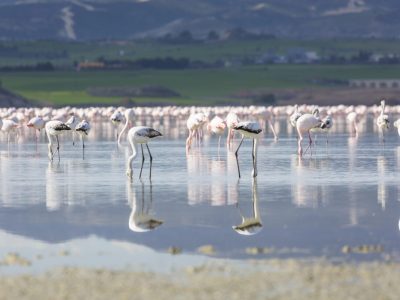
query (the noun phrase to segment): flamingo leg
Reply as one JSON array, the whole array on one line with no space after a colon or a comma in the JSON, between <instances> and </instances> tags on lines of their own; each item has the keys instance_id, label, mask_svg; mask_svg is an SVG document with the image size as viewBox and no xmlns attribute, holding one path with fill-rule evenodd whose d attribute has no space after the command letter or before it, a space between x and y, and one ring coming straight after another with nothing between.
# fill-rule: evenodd
<instances>
[{"instance_id":1,"label":"flamingo leg","mask_svg":"<svg viewBox=\"0 0 400 300\"><path fill-rule=\"evenodd\" d=\"M149 154L150 160L150 173L149 177L151 181L152 168L152 164L153 158L149 149L148 145L146 144L147 149Z\"/></svg>"},{"instance_id":2,"label":"flamingo leg","mask_svg":"<svg viewBox=\"0 0 400 300\"><path fill-rule=\"evenodd\" d=\"M252 151L253 167L253 176L254 178L257 177L257 168L256 159L255 150L256 152L255 143L255 139L253 139Z\"/></svg>"},{"instance_id":3,"label":"flamingo leg","mask_svg":"<svg viewBox=\"0 0 400 300\"><path fill-rule=\"evenodd\" d=\"M54 154L51 146L50 147L50 153L51 161L53 161Z\"/></svg>"},{"instance_id":4,"label":"flamingo leg","mask_svg":"<svg viewBox=\"0 0 400 300\"><path fill-rule=\"evenodd\" d=\"M275 142L277 139L278 141L278 136L277 136L273 125L271 121L269 120L268 119L268 123L271 130L273 134Z\"/></svg>"},{"instance_id":5,"label":"flamingo leg","mask_svg":"<svg viewBox=\"0 0 400 300\"><path fill-rule=\"evenodd\" d=\"M84 136L83 135L81 136L82 142L82 147L83 159L84 161L84 155L85 147L84 140Z\"/></svg>"},{"instance_id":6,"label":"flamingo leg","mask_svg":"<svg viewBox=\"0 0 400 300\"><path fill-rule=\"evenodd\" d=\"M238 156L238 152L241 146L244 139L244 137L243 135L240 143L235 153L237 164L239 178L241 178L239 163Z\"/></svg>"},{"instance_id":7,"label":"flamingo leg","mask_svg":"<svg viewBox=\"0 0 400 300\"><path fill-rule=\"evenodd\" d=\"M57 150L59 161L60 163L60 151L59 150L60 148L58 136L56 134L57 146Z\"/></svg>"},{"instance_id":8,"label":"flamingo leg","mask_svg":"<svg viewBox=\"0 0 400 300\"><path fill-rule=\"evenodd\" d=\"M141 169L140 171L139 180L141 177L142 172L145 159L143 149L143 144L141 144L142 159Z\"/></svg>"},{"instance_id":9,"label":"flamingo leg","mask_svg":"<svg viewBox=\"0 0 400 300\"><path fill-rule=\"evenodd\" d=\"M186 151L189 151L191 147L192 140L194 133L194 131L193 130L189 130L189 135L186 141Z\"/></svg>"},{"instance_id":10,"label":"flamingo leg","mask_svg":"<svg viewBox=\"0 0 400 300\"><path fill-rule=\"evenodd\" d=\"M309 136L309 141L310 141L305 151L304 150L304 155L308 152L309 148L311 151L312 144L311 135L310 137L310 132L308 132ZM303 138L300 139L303 140Z\"/></svg>"},{"instance_id":11,"label":"flamingo leg","mask_svg":"<svg viewBox=\"0 0 400 300\"><path fill-rule=\"evenodd\" d=\"M229 149L230 149L231 134L231 130L232 129L228 128L227 143L228 150Z\"/></svg>"}]
</instances>

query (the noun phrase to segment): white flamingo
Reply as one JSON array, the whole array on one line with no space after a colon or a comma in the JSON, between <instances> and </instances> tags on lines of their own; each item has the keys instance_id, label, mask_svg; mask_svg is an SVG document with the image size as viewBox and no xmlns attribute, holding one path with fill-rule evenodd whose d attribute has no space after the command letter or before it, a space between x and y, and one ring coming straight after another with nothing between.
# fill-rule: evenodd
<instances>
[{"instance_id":1,"label":"white flamingo","mask_svg":"<svg viewBox=\"0 0 400 300\"><path fill-rule=\"evenodd\" d=\"M41 116L36 116L29 120L28 124L27 122L27 127L32 128L33 128L39 132L40 135L40 131L44 128L45 124L45 122ZM36 144L38 141L38 137L35 130L35 134Z\"/></svg>"},{"instance_id":2,"label":"white flamingo","mask_svg":"<svg viewBox=\"0 0 400 300\"><path fill-rule=\"evenodd\" d=\"M253 167L252 176L255 177L257 176L257 157L258 141L259 135L262 131L261 126L256 122L252 122L246 121L248 122L240 122L232 129L236 130L242 134L242 138L240 143L235 153L237 163L239 179L241 176L238 158L238 152L242 144L245 137L253 139L252 157L253 163Z\"/></svg>"},{"instance_id":3,"label":"white flamingo","mask_svg":"<svg viewBox=\"0 0 400 300\"><path fill-rule=\"evenodd\" d=\"M382 136L382 140L384 143L384 130L389 128L389 125L390 123L388 115L384 114L385 108L385 100L381 100L381 111L379 116L377 119L376 123L380 130Z\"/></svg>"},{"instance_id":4,"label":"white flamingo","mask_svg":"<svg viewBox=\"0 0 400 300\"><path fill-rule=\"evenodd\" d=\"M60 162L60 153L59 148L60 148L58 136L64 132L72 129L63 122L57 120L53 120L48 122L47 122L45 126L46 133L49 141L48 146L48 156L51 161L53 161L54 153L52 148L53 144L52 137L54 136L56 137L57 145L57 151L59 160Z\"/></svg>"},{"instance_id":5,"label":"white flamingo","mask_svg":"<svg viewBox=\"0 0 400 300\"><path fill-rule=\"evenodd\" d=\"M321 130L326 132L326 142L328 145L328 138L329 130L332 128L333 124L333 120L331 116L329 114L328 116L321 120L321 122L322 122L320 126Z\"/></svg>"},{"instance_id":6,"label":"white flamingo","mask_svg":"<svg viewBox=\"0 0 400 300\"><path fill-rule=\"evenodd\" d=\"M310 132L311 129L320 127L322 123L320 119L316 116L313 114L304 114L300 117L299 117L296 123L296 127L298 134L299 137L298 142L298 153L301 157L303 153L302 144L301 144L304 138L303 135L308 132L309 140L309 145L307 149L312 147L312 140Z\"/></svg>"},{"instance_id":7,"label":"white flamingo","mask_svg":"<svg viewBox=\"0 0 400 300\"><path fill-rule=\"evenodd\" d=\"M220 149L220 145L221 137L224 133L226 128L226 124L224 120L221 118L217 116L215 116L210 122L207 127L209 131L217 135L218 137L218 150Z\"/></svg>"},{"instance_id":8,"label":"white flamingo","mask_svg":"<svg viewBox=\"0 0 400 300\"><path fill-rule=\"evenodd\" d=\"M132 155L128 158L127 169L126 173L128 177L132 178L133 171L132 170L132 165L133 161L137 155L137 144L141 144L142 156L142 161L140 173L139 178L141 177L143 166L145 159L143 149L143 144L145 144L147 148L149 154L150 160L150 173L149 177L151 180L152 161L153 159L149 149L148 144L149 140L162 135L162 134L153 128L141 126L137 126L130 129L128 133L128 140L131 146L132 150Z\"/></svg>"},{"instance_id":9,"label":"white flamingo","mask_svg":"<svg viewBox=\"0 0 400 300\"><path fill-rule=\"evenodd\" d=\"M83 153L83 159L84 157L84 153L85 145L84 140L85 136L87 136L91 128L89 123L85 120L83 120L77 124L75 129L77 133L81 136Z\"/></svg>"},{"instance_id":10,"label":"white flamingo","mask_svg":"<svg viewBox=\"0 0 400 300\"><path fill-rule=\"evenodd\" d=\"M226 122L228 129L227 143L228 149L230 149L233 137L234 137L234 127L240 122L239 119L239 118L236 113L230 111L226 118Z\"/></svg>"},{"instance_id":11,"label":"white flamingo","mask_svg":"<svg viewBox=\"0 0 400 300\"><path fill-rule=\"evenodd\" d=\"M15 133L16 129L20 126L14 120L10 119L5 119L7 120L3 120L1 130L7 134L7 142L9 146L10 140L10 135L11 133Z\"/></svg>"},{"instance_id":12,"label":"white flamingo","mask_svg":"<svg viewBox=\"0 0 400 300\"><path fill-rule=\"evenodd\" d=\"M65 123L69 128L71 128L72 133L73 145L74 147L75 143L75 133L76 127L79 122L78 118L73 114Z\"/></svg>"},{"instance_id":13,"label":"white flamingo","mask_svg":"<svg viewBox=\"0 0 400 300\"><path fill-rule=\"evenodd\" d=\"M117 110L111 115L110 119L115 128L118 128L119 124L122 122L123 118L123 116L121 112ZM119 137L118 130L117 132L117 143Z\"/></svg>"},{"instance_id":14,"label":"white flamingo","mask_svg":"<svg viewBox=\"0 0 400 300\"><path fill-rule=\"evenodd\" d=\"M348 114L346 118L348 122L351 129L350 128L352 134L355 134L356 138L358 135L357 116L357 113L354 111Z\"/></svg>"},{"instance_id":15,"label":"white flamingo","mask_svg":"<svg viewBox=\"0 0 400 300\"><path fill-rule=\"evenodd\" d=\"M206 116L202 113L197 113L195 114L191 114L188 119L187 122L187 127L189 131L189 135L186 141L186 149L187 153L190 150L192 143L193 138L196 137L199 143L202 136L202 131L201 129L204 124L206 121Z\"/></svg>"}]
</instances>

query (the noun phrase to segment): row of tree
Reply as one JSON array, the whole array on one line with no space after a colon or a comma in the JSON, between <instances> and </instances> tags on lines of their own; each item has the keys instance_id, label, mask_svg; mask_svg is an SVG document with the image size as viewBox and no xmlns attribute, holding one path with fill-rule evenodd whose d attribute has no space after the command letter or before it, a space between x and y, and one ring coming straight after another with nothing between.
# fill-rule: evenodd
<instances>
[{"instance_id":1,"label":"row of tree","mask_svg":"<svg viewBox=\"0 0 400 300\"><path fill-rule=\"evenodd\" d=\"M0 67L0 71L3 72L25 71L53 71L56 69L52 63L50 62L40 62L33 65L22 65L8 66L4 66Z\"/></svg>"}]
</instances>

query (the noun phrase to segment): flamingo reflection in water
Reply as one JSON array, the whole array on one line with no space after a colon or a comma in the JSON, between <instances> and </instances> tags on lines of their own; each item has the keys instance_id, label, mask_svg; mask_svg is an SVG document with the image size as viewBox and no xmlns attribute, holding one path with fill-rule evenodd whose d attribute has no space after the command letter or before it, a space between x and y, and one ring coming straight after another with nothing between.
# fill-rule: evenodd
<instances>
[{"instance_id":1,"label":"flamingo reflection in water","mask_svg":"<svg viewBox=\"0 0 400 300\"><path fill-rule=\"evenodd\" d=\"M135 232L147 232L155 229L162 225L163 221L155 218L155 216L151 214L153 198L152 195L152 184L150 180L149 189L149 195L147 199L145 199L145 188L144 183L145 182L141 181L141 201L138 199L136 190L130 182L128 184L128 202L130 199L131 213L129 219L129 229Z\"/></svg>"},{"instance_id":2,"label":"flamingo reflection in water","mask_svg":"<svg viewBox=\"0 0 400 300\"><path fill-rule=\"evenodd\" d=\"M238 206L239 211L242 218L242 220L241 224L233 226L232 227L238 234L245 235L254 235L258 233L262 230L262 223L258 205L258 199L257 180L253 177L252 184L252 192L253 212L253 216L251 217L245 217L242 213Z\"/></svg>"}]
</instances>

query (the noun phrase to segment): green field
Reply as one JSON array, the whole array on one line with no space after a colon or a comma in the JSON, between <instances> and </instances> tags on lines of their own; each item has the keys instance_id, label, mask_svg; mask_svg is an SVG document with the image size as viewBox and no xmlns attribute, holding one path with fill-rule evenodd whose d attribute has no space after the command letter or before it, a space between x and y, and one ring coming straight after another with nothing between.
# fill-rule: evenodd
<instances>
[{"instance_id":1,"label":"green field","mask_svg":"<svg viewBox=\"0 0 400 300\"><path fill-rule=\"evenodd\" d=\"M358 39L304 40L270 39L263 40L227 40L212 42L204 42L180 44L167 44L152 40L130 41L92 42L32 41L4 41L0 42L0 66L13 65L35 64L39 61L49 61L58 66L71 66L74 61L94 60L100 57L111 59L129 59L133 60L143 58L165 57L169 56L177 58L186 57L192 60L200 60L208 62L233 59L256 58L270 50L281 54L291 49L298 48L315 51L322 56L327 56L332 54L341 55L348 57L355 54L361 50L382 54L400 54L400 42L396 40ZM17 49L5 54L1 52L2 47L14 47Z\"/></svg>"},{"instance_id":2,"label":"green field","mask_svg":"<svg viewBox=\"0 0 400 300\"><path fill-rule=\"evenodd\" d=\"M172 99L156 98L148 99L138 98L132 99L138 103L148 103L152 102L161 103L192 104L212 104L235 100L233 95L244 91L264 89L272 92L277 89L315 87L313 88L324 88L328 86L317 83L323 80L343 80L355 78L400 78L400 68L396 66L362 65L273 65L269 66L216 69L180 70L161 71L157 70L133 71L93 71L79 72L69 71L0 73L0 77L3 87L20 94L25 97L40 102L55 105L100 104L119 104L122 97L96 97L88 95L86 91L90 87L134 86L158 85L167 87L179 93L182 97Z\"/></svg>"}]
</instances>

